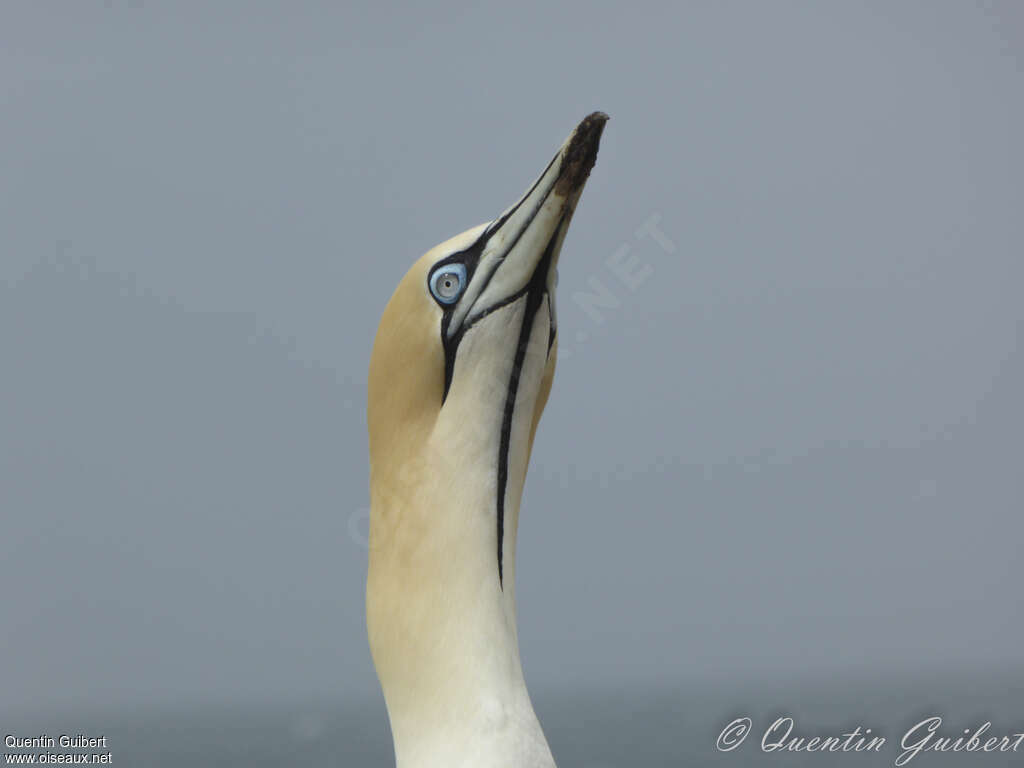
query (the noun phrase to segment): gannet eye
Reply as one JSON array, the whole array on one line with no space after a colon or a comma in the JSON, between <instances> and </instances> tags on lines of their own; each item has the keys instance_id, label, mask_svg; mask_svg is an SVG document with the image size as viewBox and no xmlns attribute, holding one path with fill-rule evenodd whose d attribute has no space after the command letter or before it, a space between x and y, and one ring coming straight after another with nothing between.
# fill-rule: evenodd
<instances>
[{"instance_id":1,"label":"gannet eye","mask_svg":"<svg viewBox=\"0 0 1024 768\"><path fill-rule=\"evenodd\" d=\"M464 265L457 263L450 263L438 268L430 277L429 284L431 292L435 299L442 304L447 305L453 304L463 292L466 280L466 269Z\"/></svg>"}]
</instances>

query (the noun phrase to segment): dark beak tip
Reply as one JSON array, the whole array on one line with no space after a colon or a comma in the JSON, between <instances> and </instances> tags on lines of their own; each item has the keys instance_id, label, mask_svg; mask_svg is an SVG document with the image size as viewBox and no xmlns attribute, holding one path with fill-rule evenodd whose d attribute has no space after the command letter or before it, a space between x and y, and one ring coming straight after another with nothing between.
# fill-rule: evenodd
<instances>
[{"instance_id":1,"label":"dark beak tip","mask_svg":"<svg viewBox=\"0 0 1024 768\"><path fill-rule=\"evenodd\" d=\"M567 195L577 191L584 185L596 161L600 140L605 124L609 118L606 113L595 111L583 119L575 130L565 154L562 173L555 190L557 194Z\"/></svg>"}]
</instances>

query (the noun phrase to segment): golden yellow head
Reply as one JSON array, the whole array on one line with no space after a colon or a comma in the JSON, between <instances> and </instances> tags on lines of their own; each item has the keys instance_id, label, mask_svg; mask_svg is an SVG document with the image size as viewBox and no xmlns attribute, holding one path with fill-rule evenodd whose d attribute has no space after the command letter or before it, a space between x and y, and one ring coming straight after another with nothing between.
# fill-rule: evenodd
<instances>
[{"instance_id":1,"label":"golden yellow head","mask_svg":"<svg viewBox=\"0 0 1024 768\"><path fill-rule=\"evenodd\" d=\"M474 463L491 465L494 474L507 473L515 421L526 421L530 428L524 447L527 453L550 387L556 355L555 285L558 255L577 202L594 161L606 116L597 112L584 119L522 198L491 223L475 227L431 249L406 273L385 309L374 344L370 367L368 413L372 482L396 483L437 430L448 428L454 440L449 456L461 465L468 456L456 450L467 443L483 449L468 433L484 431L492 438L493 456L474 456Z\"/></svg>"}]
</instances>

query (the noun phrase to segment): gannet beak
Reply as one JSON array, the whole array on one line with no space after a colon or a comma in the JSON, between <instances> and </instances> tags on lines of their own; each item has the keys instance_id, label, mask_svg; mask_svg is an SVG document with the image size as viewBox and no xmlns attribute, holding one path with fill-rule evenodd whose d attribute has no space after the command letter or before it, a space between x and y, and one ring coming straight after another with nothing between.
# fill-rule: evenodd
<instances>
[{"instance_id":1,"label":"gannet beak","mask_svg":"<svg viewBox=\"0 0 1024 768\"><path fill-rule=\"evenodd\" d=\"M442 335L447 354L445 393L450 386L456 348L463 335L484 317L528 294L536 301L547 301L550 324L548 347L553 343L556 331L554 305L557 259L572 216L589 174L595 163L601 135L608 116L601 112L594 112L581 121L537 179L520 199L486 227L471 246L437 263L435 270L455 261L465 266L467 283L464 295L444 318Z\"/></svg>"}]
</instances>

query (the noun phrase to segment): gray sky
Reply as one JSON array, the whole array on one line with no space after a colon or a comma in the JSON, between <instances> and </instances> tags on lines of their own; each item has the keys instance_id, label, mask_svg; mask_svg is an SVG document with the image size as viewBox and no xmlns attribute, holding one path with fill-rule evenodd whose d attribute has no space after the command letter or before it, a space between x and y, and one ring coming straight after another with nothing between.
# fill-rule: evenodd
<instances>
[{"instance_id":1,"label":"gray sky","mask_svg":"<svg viewBox=\"0 0 1024 768\"><path fill-rule=\"evenodd\" d=\"M1019 3L690 3L623 7L523 2L485 10L468 3L396 13L364 5L105 2L7 5L0 21L2 255L0 259L0 707L366 694L377 690L363 624L366 505L365 372L379 312L408 265L429 246L497 214L518 196L584 114L600 108L613 117L562 254L559 303L562 359L527 481L519 543L520 631L527 677L536 688L700 676L822 674L868 668L1023 664L1022 321L1024 14ZM646 279L631 291L607 265L624 245ZM604 287L615 305L591 315L576 295ZM635 233L654 217L662 240Z\"/></svg>"}]
</instances>

